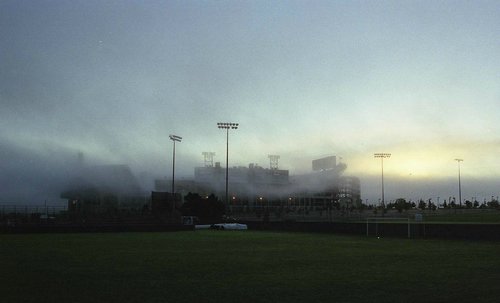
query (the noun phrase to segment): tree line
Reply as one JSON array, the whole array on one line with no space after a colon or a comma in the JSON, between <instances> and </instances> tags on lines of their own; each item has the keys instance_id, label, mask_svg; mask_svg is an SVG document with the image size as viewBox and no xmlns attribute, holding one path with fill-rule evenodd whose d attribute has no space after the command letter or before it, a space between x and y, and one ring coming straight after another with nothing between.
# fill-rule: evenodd
<instances>
[{"instance_id":1,"label":"tree line","mask_svg":"<svg viewBox=\"0 0 500 303\"><path fill-rule=\"evenodd\" d=\"M430 199L426 200L421 199L417 202L408 201L403 198L399 198L392 202L388 203L385 208L391 209L395 209L400 213L411 209L430 210L435 210L439 207ZM498 200L493 198L488 202L484 201L481 203L474 199L474 201L466 200L461 206L454 198L449 201L444 201L442 207L446 209L500 209L500 204Z\"/></svg>"}]
</instances>

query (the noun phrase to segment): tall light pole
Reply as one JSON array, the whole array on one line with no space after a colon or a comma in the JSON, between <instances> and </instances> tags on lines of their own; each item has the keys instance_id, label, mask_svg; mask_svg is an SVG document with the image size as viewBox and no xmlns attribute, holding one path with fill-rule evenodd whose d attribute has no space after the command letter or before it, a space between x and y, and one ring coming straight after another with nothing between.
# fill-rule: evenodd
<instances>
[{"instance_id":1,"label":"tall light pole","mask_svg":"<svg viewBox=\"0 0 500 303\"><path fill-rule=\"evenodd\" d=\"M462 160L464 159L458 159L458 158L454 160L457 161L458 165L458 177L459 193L459 204L461 209L462 204L461 193L461 179L460 166L460 162L464 161Z\"/></svg>"},{"instance_id":2,"label":"tall light pole","mask_svg":"<svg viewBox=\"0 0 500 303\"><path fill-rule=\"evenodd\" d=\"M380 158L381 160L381 169L382 175L381 173L382 186L381 184L382 190L382 206L385 210L385 206L384 187L384 178L383 159L386 158L390 158L392 154L388 153L375 153L374 156L376 158Z\"/></svg>"},{"instance_id":3,"label":"tall light pole","mask_svg":"<svg viewBox=\"0 0 500 303\"><path fill-rule=\"evenodd\" d=\"M229 129L237 129L239 125L238 123L224 123L219 122L217 125L219 129L225 129L226 131L226 171L225 190L225 201L227 205L229 205L228 190L228 139Z\"/></svg>"},{"instance_id":4,"label":"tall light pole","mask_svg":"<svg viewBox=\"0 0 500 303\"><path fill-rule=\"evenodd\" d=\"M175 188L175 150L176 142L181 142L182 138L182 137L175 135L170 134L169 137L173 142L173 148L172 173L172 191L171 189L172 196L174 196Z\"/></svg>"}]
</instances>

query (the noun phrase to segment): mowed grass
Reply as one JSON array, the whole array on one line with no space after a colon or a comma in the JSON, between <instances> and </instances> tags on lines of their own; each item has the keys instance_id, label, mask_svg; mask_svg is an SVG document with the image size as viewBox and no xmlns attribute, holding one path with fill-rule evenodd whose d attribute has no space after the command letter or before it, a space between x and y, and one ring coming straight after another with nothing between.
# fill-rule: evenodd
<instances>
[{"instance_id":1,"label":"mowed grass","mask_svg":"<svg viewBox=\"0 0 500 303\"><path fill-rule=\"evenodd\" d=\"M441 212L437 212L430 215L424 214L424 221L431 223L460 223L483 224L500 224L500 211L496 210L493 210L485 212L477 211L462 212L461 213L459 209L455 214L453 211Z\"/></svg>"},{"instance_id":2,"label":"mowed grass","mask_svg":"<svg viewBox=\"0 0 500 303\"><path fill-rule=\"evenodd\" d=\"M7 302L498 302L500 295L500 242L482 242L415 240L340 236L328 234L290 233L244 231L188 231L165 233L30 234L16 235L0 234L0 302Z\"/></svg>"}]
</instances>

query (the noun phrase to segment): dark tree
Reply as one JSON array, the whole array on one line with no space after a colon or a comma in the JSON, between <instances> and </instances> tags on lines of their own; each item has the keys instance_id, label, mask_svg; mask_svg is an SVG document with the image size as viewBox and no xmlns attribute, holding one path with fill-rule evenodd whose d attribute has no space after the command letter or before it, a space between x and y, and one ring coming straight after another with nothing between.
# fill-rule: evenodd
<instances>
[{"instance_id":1,"label":"dark tree","mask_svg":"<svg viewBox=\"0 0 500 303\"><path fill-rule=\"evenodd\" d=\"M410 209L412 205L403 198L399 198L395 201L394 206L398 211L400 214L403 210L407 210Z\"/></svg>"},{"instance_id":2,"label":"dark tree","mask_svg":"<svg viewBox=\"0 0 500 303\"><path fill-rule=\"evenodd\" d=\"M216 196L212 194L205 198L202 198L199 194L195 193L188 193L185 197L185 201L181 209L183 216L196 216L203 222L211 222L216 223L221 221L225 211L224 205Z\"/></svg>"},{"instance_id":3,"label":"dark tree","mask_svg":"<svg viewBox=\"0 0 500 303\"><path fill-rule=\"evenodd\" d=\"M490 208L496 209L499 208L499 202L496 200L493 199L489 202L487 202L487 206Z\"/></svg>"},{"instance_id":4,"label":"dark tree","mask_svg":"<svg viewBox=\"0 0 500 303\"><path fill-rule=\"evenodd\" d=\"M434 209L435 211L437 207L436 206L432 201L430 198L428 201L427 208L434 211Z\"/></svg>"}]
</instances>

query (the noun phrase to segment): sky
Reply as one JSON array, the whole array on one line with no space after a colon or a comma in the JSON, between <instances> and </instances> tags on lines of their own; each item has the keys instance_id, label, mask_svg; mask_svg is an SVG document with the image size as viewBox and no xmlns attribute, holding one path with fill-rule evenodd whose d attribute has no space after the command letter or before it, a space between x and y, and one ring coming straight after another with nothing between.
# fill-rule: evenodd
<instances>
[{"instance_id":1,"label":"sky","mask_svg":"<svg viewBox=\"0 0 500 303\"><path fill-rule=\"evenodd\" d=\"M216 152L215 160L225 165L226 136L224 131L217 128L217 122L239 122L239 128L229 132L229 166L247 166L250 162L269 167L268 155L280 155L279 168L290 170L291 175L310 172L312 159L335 155L348 166L345 174L360 177L362 198L371 203L381 196L381 161L372 154L380 152L392 153L390 158L384 160L385 200L403 197L409 199L445 198L458 195L458 159L464 159L460 164L463 199L489 199L500 194L500 122L500 1L191 1L1 0L0 9L0 203L32 203L58 199L60 184L69 177L80 151L91 164L128 164L147 190L152 190L155 178L170 176L172 167L172 144L169 133L184 137L176 146L176 177L192 178L195 166L203 165L202 151Z\"/></svg>"}]
</instances>

